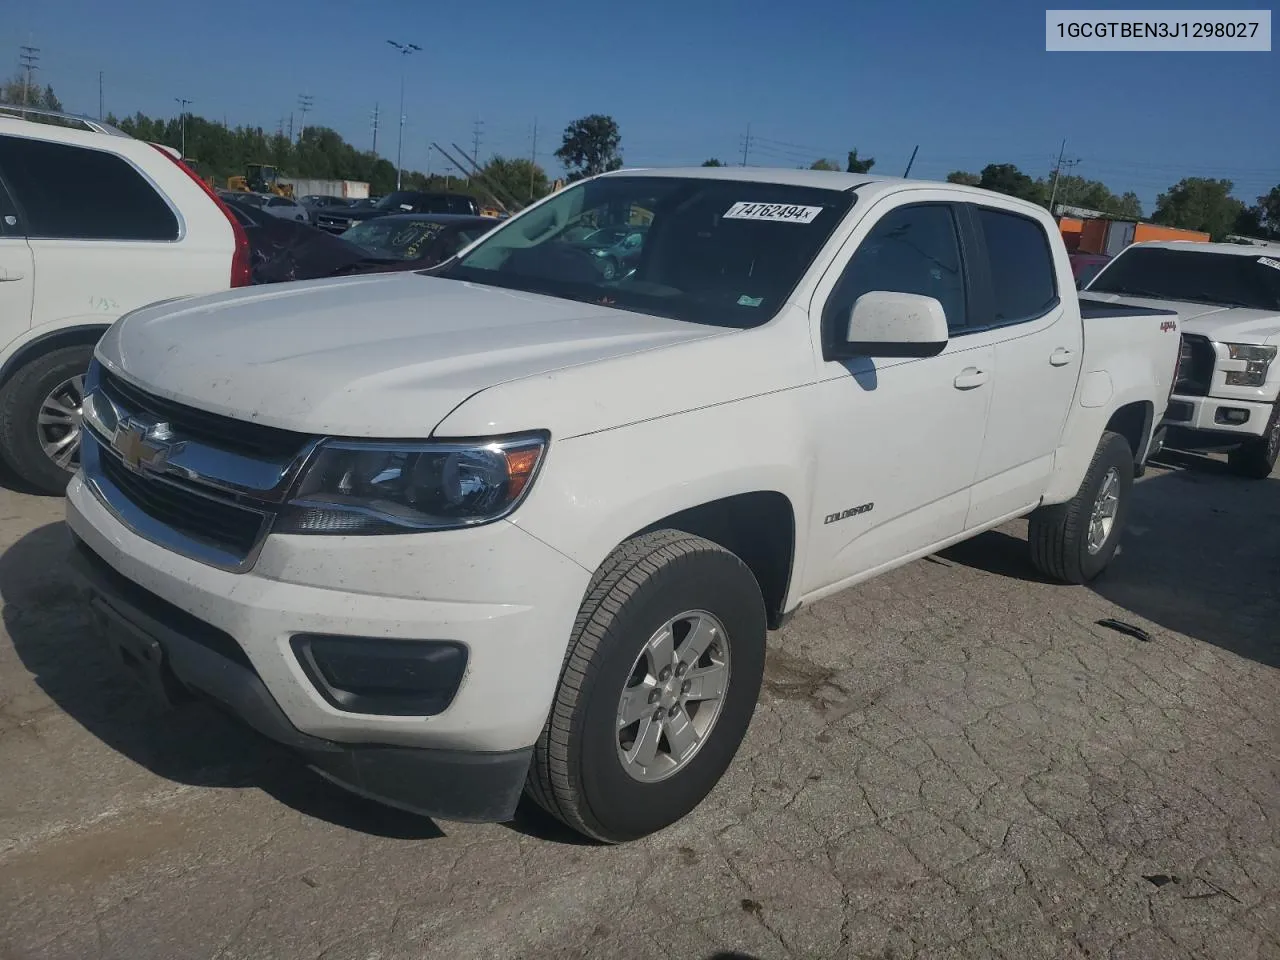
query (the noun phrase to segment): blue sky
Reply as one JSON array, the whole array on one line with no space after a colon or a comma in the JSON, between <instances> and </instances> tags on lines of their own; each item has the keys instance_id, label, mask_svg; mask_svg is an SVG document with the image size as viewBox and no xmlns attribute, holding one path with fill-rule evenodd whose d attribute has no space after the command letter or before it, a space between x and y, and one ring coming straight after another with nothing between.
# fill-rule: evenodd
<instances>
[{"instance_id":1,"label":"blue sky","mask_svg":"<svg viewBox=\"0 0 1280 960\"><path fill-rule=\"evenodd\" d=\"M0 50L16 68L19 43L41 47L39 79L52 84L68 109L97 114L99 70L103 72L108 111L165 115L176 112L175 96L191 98L193 112L274 129L305 93L315 98L310 120L334 127L356 144L368 146L374 103L384 112L378 152L394 159L400 63L386 39L417 42L425 51L407 58L405 167L443 171L445 162L428 148L431 140L470 146L475 119L483 120L480 154L529 155L536 117L538 160L551 168L564 124L588 112L610 113L620 124L627 165L698 163L710 156L740 163L743 135L751 124L751 164L797 166L824 155L840 160L851 145L877 160L876 172L902 174L914 143L921 147L912 175L939 178L955 168L977 170L989 162L1012 162L1036 176L1047 172L1064 136L1077 173L1139 194L1149 214L1157 193L1183 176L1227 177L1247 202L1280 181L1280 54L1045 53L1043 5L997 0L984 3L706 0L534 4L505 0L447 3L398 0L224 0L206 4L154 0L41 0L8 6L0 20Z\"/></svg>"}]
</instances>

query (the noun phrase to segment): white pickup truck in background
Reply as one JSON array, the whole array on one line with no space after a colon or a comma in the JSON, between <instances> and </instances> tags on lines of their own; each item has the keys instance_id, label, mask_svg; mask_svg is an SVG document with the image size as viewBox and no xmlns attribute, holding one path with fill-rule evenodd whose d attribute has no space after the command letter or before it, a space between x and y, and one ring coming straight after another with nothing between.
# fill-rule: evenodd
<instances>
[{"instance_id":1,"label":"white pickup truck in background","mask_svg":"<svg viewBox=\"0 0 1280 960\"><path fill-rule=\"evenodd\" d=\"M1245 245L1183 242L1152 242L1132 245L1110 262L1086 287L1085 296L1122 304L1161 307L1177 312L1183 336L1178 378L1164 421L1169 446L1192 448L1236 444L1227 456L1232 470L1247 478L1266 479L1275 468L1280 451L1280 364L1274 363L1280 343L1280 252Z\"/></svg>"},{"instance_id":2,"label":"white pickup truck in background","mask_svg":"<svg viewBox=\"0 0 1280 960\"><path fill-rule=\"evenodd\" d=\"M703 168L609 173L552 194L431 272L277 286L157 305L122 318L100 342L87 387L83 468L68 490L68 520L105 634L130 670L166 700L197 690L301 754L322 775L360 794L445 819L509 819L523 792L581 833L610 842L639 837L675 821L697 805L729 766L752 716L762 680L766 632L800 606L1028 513L1032 560L1046 575L1075 584L1096 576L1115 554L1138 470L1169 398L1178 349L1177 318L1166 311L1093 305L1083 317L1056 223L1039 206L964 186L810 171ZM577 238L587 227L647 223L636 266L609 278Z\"/></svg>"}]
</instances>

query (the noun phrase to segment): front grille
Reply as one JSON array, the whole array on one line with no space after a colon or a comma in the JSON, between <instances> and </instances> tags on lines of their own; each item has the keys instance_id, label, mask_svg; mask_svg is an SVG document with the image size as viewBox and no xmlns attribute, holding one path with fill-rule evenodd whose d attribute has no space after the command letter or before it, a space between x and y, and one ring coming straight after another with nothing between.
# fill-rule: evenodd
<instances>
[{"instance_id":1,"label":"front grille","mask_svg":"<svg viewBox=\"0 0 1280 960\"><path fill-rule=\"evenodd\" d=\"M116 405L131 415L167 422L175 432L187 439L202 441L222 449L263 459L288 461L295 457L309 439L306 435L211 413L158 397L144 391L104 369L101 375L101 389Z\"/></svg>"},{"instance_id":2,"label":"front grille","mask_svg":"<svg viewBox=\"0 0 1280 960\"><path fill-rule=\"evenodd\" d=\"M1174 389L1175 394L1194 396L1205 396L1209 393L1216 361L1216 355L1208 338L1192 334L1183 334L1181 338L1181 350Z\"/></svg>"},{"instance_id":3,"label":"front grille","mask_svg":"<svg viewBox=\"0 0 1280 960\"><path fill-rule=\"evenodd\" d=\"M106 450L99 452L97 459L102 475L136 507L148 516L191 538L242 557L247 556L264 533L270 517L260 512L247 509L228 501L198 494L176 483L132 472Z\"/></svg>"}]
</instances>

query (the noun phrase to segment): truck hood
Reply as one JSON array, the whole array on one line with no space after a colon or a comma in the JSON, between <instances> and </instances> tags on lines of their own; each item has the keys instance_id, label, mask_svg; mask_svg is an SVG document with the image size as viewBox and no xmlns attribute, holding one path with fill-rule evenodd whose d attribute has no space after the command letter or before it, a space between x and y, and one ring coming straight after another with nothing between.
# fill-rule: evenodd
<instances>
[{"instance_id":1,"label":"truck hood","mask_svg":"<svg viewBox=\"0 0 1280 960\"><path fill-rule=\"evenodd\" d=\"M419 438L428 436L446 415L471 395L497 384L726 334L722 329L565 300L407 273L281 285L162 303L129 314L110 329L98 345L97 356L108 368L153 394L207 411L301 432L360 437Z\"/></svg>"},{"instance_id":2,"label":"truck hood","mask_svg":"<svg viewBox=\"0 0 1280 960\"><path fill-rule=\"evenodd\" d=\"M1280 312L1241 307L1231 307L1202 303L1133 297L1085 290L1080 294L1099 301L1165 309L1177 312L1182 332L1204 336L1215 341L1260 344L1280 342Z\"/></svg>"}]
</instances>

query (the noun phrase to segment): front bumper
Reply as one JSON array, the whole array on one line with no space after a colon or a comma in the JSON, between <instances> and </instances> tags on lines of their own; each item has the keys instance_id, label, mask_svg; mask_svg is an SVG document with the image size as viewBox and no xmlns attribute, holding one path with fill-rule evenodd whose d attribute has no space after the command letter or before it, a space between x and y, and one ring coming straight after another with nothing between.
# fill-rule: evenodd
<instances>
[{"instance_id":1,"label":"front bumper","mask_svg":"<svg viewBox=\"0 0 1280 960\"><path fill-rule=\"evenodd\" d=\"M1174 394L1171 398L1161 425L1181 431L1189 431L1243 439L1264 436L1274 404L1249 400L1227 399L1209 396L1193 396ZM1234 411L1241 411L1248 416L1243 423L1231 422L1229 418ZM1242 414L1234 413L1236 419Z\"/></svg>"},{"instance_id":2,"label":"front bumper","mask_svg":"<svg viewBox=\"0 0 1280 960\"><path fill-rule=\"evenodd\" d=\"M119 629L156 640L166 668L182 686L208 694L261 733L302 753L319 772L356 792L414 811L455 819L500 819L511 814L523 783L531 747L545 722L578 606L590 580L588 572L513 525L502 521L472 530L384 537L269 537L253 569L245 574L221 570L168 551L128 530L76 477L67 488L68 524L79 543L79 565L96 596L95 608ZM349 713L328 702L309 680L289 642L298 633L456 641L468 647L467 670L449 708L428 718Z\"/></svg>"}]
</instances>

